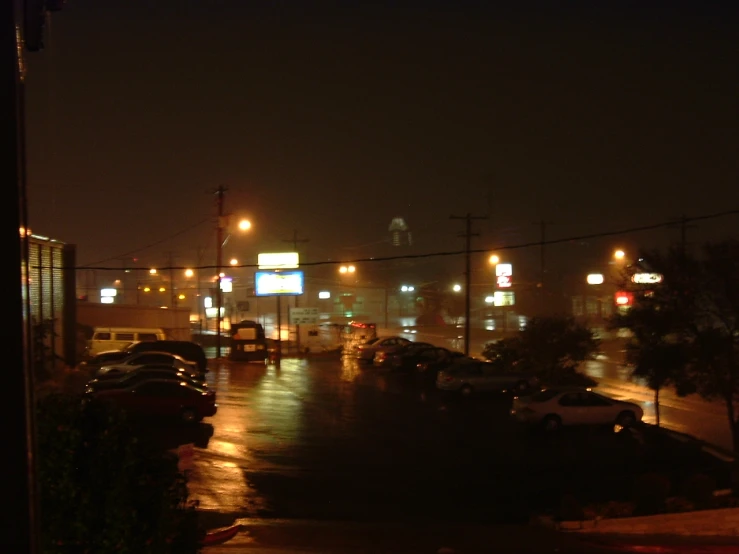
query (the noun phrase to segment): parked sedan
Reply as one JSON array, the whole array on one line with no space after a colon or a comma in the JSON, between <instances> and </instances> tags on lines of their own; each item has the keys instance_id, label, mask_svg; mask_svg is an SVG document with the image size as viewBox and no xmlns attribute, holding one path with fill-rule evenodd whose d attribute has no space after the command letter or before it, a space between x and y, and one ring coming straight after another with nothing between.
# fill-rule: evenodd
<instances>
[{"instance_id":1,"label":"parked sedan","mask_svg":"<svg viewBox=\"0 0 739 554\"><path fill-rule=\"evenodd\" d=\"M474 392L506 392L510 391L523 392L530 390L538 385L538 380L534 375L522 372L502 369L497 364L470 358L460 358L438 372L436 383L438 389L446 391L458 392L465 395L470 395Z\"/></svg>"},{"instance_id":2,"label":"parked sedan","mask_svg":"<svg viewBox=\"0 0 739 554\"><path fill-rule=\"evenodd\" d=\"M217 411L216 395L215 391L195 386L184 381L168 379L149 379L130 387L120 388L108 388L89 393L90 397L110 402L127 411L132 417L163 418L177 418L186 423L192 423L200 421L205 417L214 416Z\"/></svg>"},{"instance_id":3,"label":"parked sedan","mask_svg":"<svg viewBox=\"0 0 739 554\"><path fill-rule=\"evenodd\" d=\"M102 352L80 363L80 369L91 373L98 371L103 366L118 363L131 355L129 352L122 350L115 350L111 351Z\"/></svg>"},{"instance_id":4,"label":"parked sedan","mask_svg":"<svg viewBox=\"0 0 739 554\"><path fill-rule=\"evenodd\" d=\"M411 341L403 337L397 336L388 336L384 337L378 337L371 339L365 343L357 346L353 353L354 357L361 362L369 363L373 362L375 355L381 351L394 351L405 345L410 343Z\"/></svg>"},{"instance_id":5,"label":"parked sedan","mask_svg":"<svg viewBox=\"0 0 739 554\"><path fill-rule=\"evenodd\" d=\"M430 343L424 342L410 342L401 346L394 350L388 350L384 349L376 352L372 363L377 367L387 367L392 368L397 367L397 362L400 356L410 355L422 350L430 348L436 348L436 346Z\"/></svg>"},{"instance_id":6,"label":"parked sedan","mask_svg":"<svg viewBox=\"0 0 739 554\"><path fill-rule=\"evenodd\" d=\"M184 371L195 377L199 377L201 373L196 363L188 361L179 356L166 352L147 351L129 355L128 357L117 363L103 365L97 372L97 376L109 373L123 374L145 365L168 365Z\"/></svg>"},{"instance_id":7,"label":"parked sedan","mask_svg":"<svg viewBox=\"0 0 739 554\"><path fill-rule=\"evenodd\" d=\"M633 426L643 419L643 409L636 404L614 399L595 392L587 388L572 387L546 389L529 396L514 397L511 414L516 420L530 424L539 424L548 430L555 430L562 426L577 425L609 425L614 424L623 427Z\"/></svg>"},{"instance_id":8,"label":"parked sedan","mask_svg":"<svg viewBox=\"0 0 739 554\"><path fill-rule=\"evenodd\" d=\"M207 385L202 380L193 378L189 373L171 366L163 365L145 365L124 374L114 373L107 373L93 379L87 383L86 392L89 393L112 388L125 388L130 387L151 379L161 379L186 382L192 385L205 388Z\"/></svg>"}]
</instances>

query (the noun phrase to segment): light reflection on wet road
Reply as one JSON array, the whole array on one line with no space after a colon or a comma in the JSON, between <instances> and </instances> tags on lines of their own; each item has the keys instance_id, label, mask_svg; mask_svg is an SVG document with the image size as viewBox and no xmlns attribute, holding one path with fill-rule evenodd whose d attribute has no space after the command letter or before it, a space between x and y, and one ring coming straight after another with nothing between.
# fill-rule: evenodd
<instances>
[{"instance_id":1,"label":"light reflection on wet road","mask_svg":"<svg viewBox=\"0 0 739 554\"><path fill-rule=\"evenodd\" d=\"M202 509L237 513L243 516L317 517L340 518L346 506L355 518L381 513L405 514L416 509L427 510L439 503L453 504L496 494L510 504L532 501L508 491L512 479L538 479L545 484L562 480L562 470L553 464L572 461L578 448L574 443L541 446L539 439L533 441L509 421L506 402L449 403L431 386L422 386L399 375L388 375L371 368L357 366L355 361L326 358L309 360L285 359L280 368L258 364L212 362L209 383L218 393L219 413L206 421L214 427L209 442L196 449L189 490ZM675 398L665 393L663 421L688 432L702 424L720 435L725 424L721 415L696 400ZM623 380L623 369L607 358L589 363L585 371L601 379L603 393L639 402L650 413L651 391ZM613 443L611 436L585 435L586 450L610 450L614 465L631 443ZM535 475L526 474L531 459L544 466L534 468Z\"/></svg>"}]
</instances>

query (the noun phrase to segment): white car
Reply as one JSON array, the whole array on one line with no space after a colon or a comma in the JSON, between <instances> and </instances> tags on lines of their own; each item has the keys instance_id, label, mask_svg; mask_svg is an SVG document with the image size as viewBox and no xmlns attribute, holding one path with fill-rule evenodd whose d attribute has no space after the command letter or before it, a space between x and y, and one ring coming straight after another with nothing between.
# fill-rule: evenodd
<instances>
[{"instance_id":1,"label":"white car","mask_svg":"<svg viewBox=\"0 0 739 554\"><path fill-rule=\"evenodd\" d=\"M511 415L518 421L529 424L539 424L548 430L556 430L562 426L581 425L618 425L622 427L632 426L642 421L643 409L636 404L607 397L597 393L588 388L575 387L545 388L530 396L515 397L512 404Z\"/></svg>"},{"instance_id":2,"label":"white car","mask_svg":"<svg viewBox=\"0 0 739 554\"><path fill-rule=\"evenodd\" d=\"M196 376L200 374L197 364L189 361L179 356L167 352L149 351L145 351L130 355L130 356L116 363L103 365L97 372L97 375L116 373L126 373L145 365L166 365L174 367L187 373Z\"/></svg>"}]
</instances>

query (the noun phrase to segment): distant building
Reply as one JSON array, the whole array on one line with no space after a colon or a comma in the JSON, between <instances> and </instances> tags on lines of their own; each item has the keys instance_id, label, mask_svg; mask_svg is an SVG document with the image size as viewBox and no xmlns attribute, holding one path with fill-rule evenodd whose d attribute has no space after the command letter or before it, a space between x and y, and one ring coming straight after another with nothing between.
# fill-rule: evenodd
<instances>
[{"instance_id":1,"label":"distant building","mask_svg":"<svg viewBox=\"0 0 739 554\"><path fill-rule=\"evenodd\" d=\"M408 246L412 246L412 236L407 224L402 217L397 216L392 219L388 229L390 233L390 244L395 247Z\"/></svg>"}]
</instances>

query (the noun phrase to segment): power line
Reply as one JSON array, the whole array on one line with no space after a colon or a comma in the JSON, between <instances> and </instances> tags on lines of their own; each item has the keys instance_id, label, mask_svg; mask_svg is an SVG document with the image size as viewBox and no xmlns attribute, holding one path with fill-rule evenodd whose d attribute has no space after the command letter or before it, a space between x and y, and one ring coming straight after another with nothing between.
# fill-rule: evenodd
<instances>
[{"instance_id":1,"label":"power line","mask_svg":"<svg viewBox=\"0 0 739 554\"><path fill-rule=\"evenodd\" d=\"M301 266L306 267L310 266L333 265L351 263L371 263L394 260L411 259L422 259L435 257L454 256L466 254L467 250L456 250L454 251L443 251L420 254L408 254L393 256L359 258L348 260L326 260L311 262L301 262ZM543 244L548 246L563 243L609 237L610 236L630 234L670 227L674 226L674 221L669 221L658 223L588 234L571 236L557 239L547 239ZM471 254L487 252L493 250L497 251L529 248L542 245L542 240L531 242L521 243L510 245L502 245L487 247L480 249L470 249ZM739 215L739 208L716 213L685 218L685 223L713 219L733 215ZM120 271L120 267L104 267L78 266L73 269L82 270L115 270ZM243 264L232 267L241 268L257 268L259 264ZM199 266L198 269L215 269L215 266ZM145 270L146 268L132 268L133 271ZM188 269L184 267L175 267L172 269ZM170 268L159 268L165 270Z\"/></svg>"},{"instance_id":2,"label":"power line","mask_svg":"<svg viewBox=\"0 0 739 554\"><path fill-rule=\"evenodd\" d=\"M97 264L128 257L132 255L161 244L192 230L205 223L212 220L210 218L206 218L191 226L175 233L160 240L130 251L112 256L92 263L85 264L85 268L94 269L104 269L91 267Z\"/></svg>"}]
</instances>

